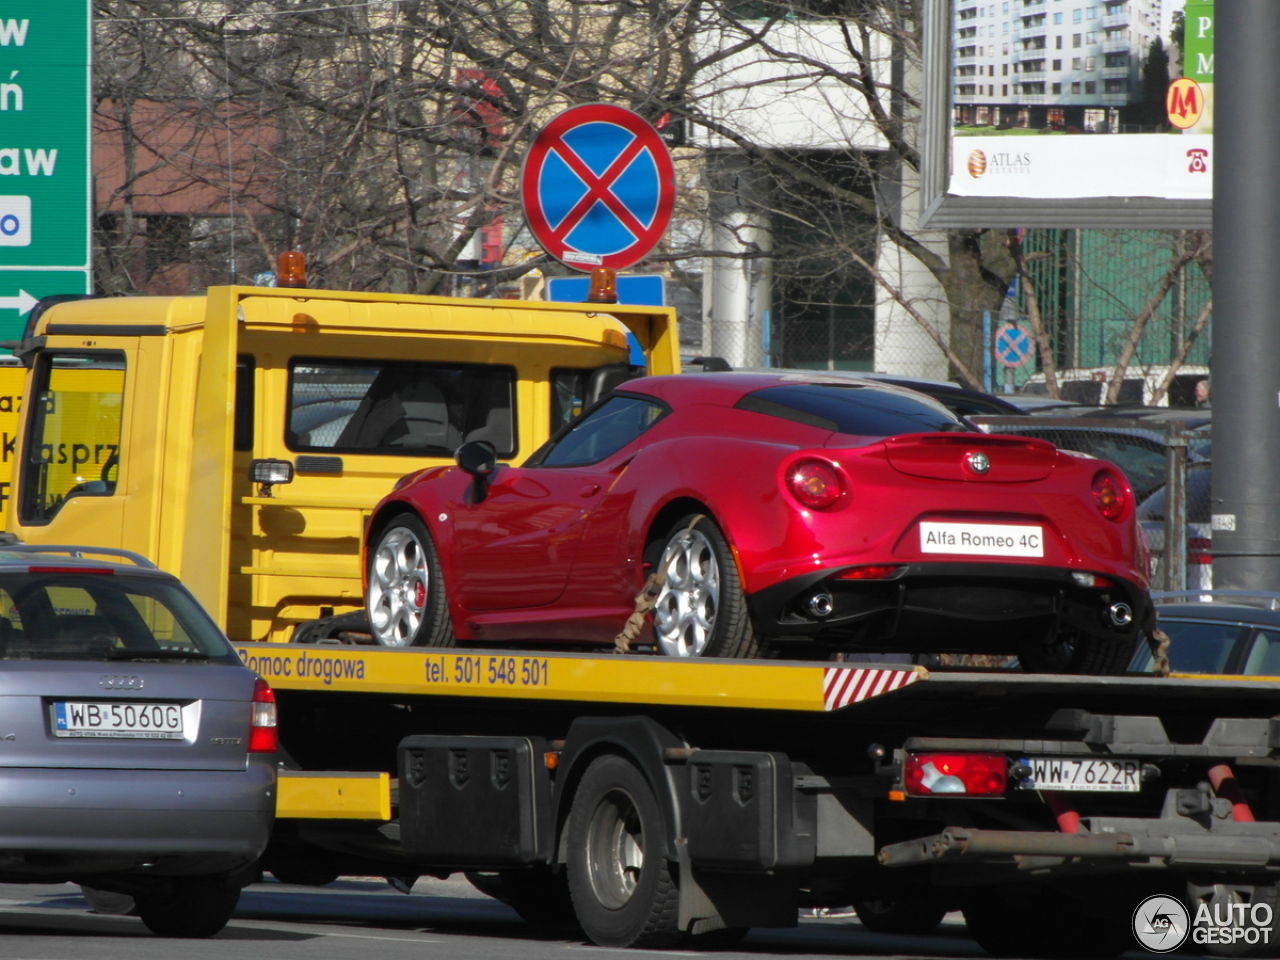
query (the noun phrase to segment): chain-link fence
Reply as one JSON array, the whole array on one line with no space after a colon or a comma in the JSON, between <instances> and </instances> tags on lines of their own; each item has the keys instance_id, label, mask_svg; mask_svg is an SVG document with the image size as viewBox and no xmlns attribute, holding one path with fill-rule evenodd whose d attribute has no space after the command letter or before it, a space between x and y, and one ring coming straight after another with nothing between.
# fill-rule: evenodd
<instances>
[{"instance_id":1,"label":"chain-link fence","mask_svg":"<svg viewBox=\"0 0 1280 960\"><path fill-rule=\"evenodd\" d=\"M978 417L972 419L986 431L1047 439L1063 450L1083 453L1115 464L1124 472L1134 489L1138 520L1152 553L1152 588L1159 590L1206 589L1212 586L1210 527L1211 435L1208 412L1157 411L1148 417Z\"/></svg>"}]
</instances>

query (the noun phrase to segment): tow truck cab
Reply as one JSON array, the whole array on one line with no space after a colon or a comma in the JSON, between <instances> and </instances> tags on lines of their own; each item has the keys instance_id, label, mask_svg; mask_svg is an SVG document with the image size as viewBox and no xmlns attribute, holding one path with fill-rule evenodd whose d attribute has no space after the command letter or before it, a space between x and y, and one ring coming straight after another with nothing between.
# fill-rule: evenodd
<instances>
[{"instance_id":1,"label":"tow truck cab","mask_svg":"<svg viewBox=\"0 0 1280 960\"><path fill-rule=\"evenodd\" d=\"M367 512L402 475L452 461L453 450L466 439L488 439L503 460L523 460L594 396L639 370L629 364L642 351L645 373L679 372L675 314L663 308L472 300L300 289L222 287L200 296L88 299L49 305L15 351L28 368L7 529L26 543L79 543L136 551L180 576L236 641L287 641L296 624L362 607L360 543Z\"/></svg>"}]
</instances>

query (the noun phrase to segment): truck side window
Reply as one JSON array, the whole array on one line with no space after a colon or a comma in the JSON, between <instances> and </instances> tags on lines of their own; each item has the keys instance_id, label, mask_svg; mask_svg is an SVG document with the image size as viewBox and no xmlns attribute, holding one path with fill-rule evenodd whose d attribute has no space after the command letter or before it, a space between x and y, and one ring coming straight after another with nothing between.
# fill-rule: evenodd
<instances>
[{"instance_id":1,"label":"truck side window","mask_svg":"<svg viewBox=\"0 0 1280 960\"><path fill-rule=\"evenodd\" d=\"M125 368L124 354L116 352L87 353L43 353L37 361L34 404L23 449L28 468L22 471L22 487L19 493L20 518L26 524L48 523L67 499L80 496L110 496L115 492L119 460Z\"/></svg>"},{"instance_id":2,"label":"truck side window","mask_svg":"<svg viewBox=\"0 0 1280 960\"><path fill-rule=\"evenodd\" d=\"M551 420L549 434L553 436L577 416L584 408L588 382L592 369L554 368L551 371Z\"/></svg>"},{"instance_id":3,"label":"truck side window","mask_svg":"<svg viewBox=\"0 0 1280 960\"><path fill-rule=\"evenodd\" d=\"M252 451L254 446L255 379L255 357L248 355L238 355L237 360L235 386L234 429L234 450L239 451Z\"/></svg>"},{"instance_id":4,"label":"truck side window","mask_svg":"<svg viewBox=\"0 0 1280 960\"><path fill-rule=\"evenodd\" d=\"M494 445L499 456L508 457L515 453L514 393L515 371L512 367L474 364L446 364L368 360L343 361L324 358L297 358L291 361L286 443L291 451L393 455L449 456L463 442L485 439Z\"/></svg>"}]
</instances>

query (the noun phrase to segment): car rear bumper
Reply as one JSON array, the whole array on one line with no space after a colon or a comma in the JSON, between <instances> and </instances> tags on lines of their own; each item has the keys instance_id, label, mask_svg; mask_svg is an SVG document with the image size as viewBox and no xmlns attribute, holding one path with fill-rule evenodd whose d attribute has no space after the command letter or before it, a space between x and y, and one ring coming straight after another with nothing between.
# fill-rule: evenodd
<instances>
[{"instance_id":1,"label":"car rear bumper","mask_svg":"<svg viewBox=\"0 0 1280 960\"><path fill-rule=\"evenodd\" d=\"M845 580L833 578L845 568L836 568L793 578L748 597L756 627L767 635L807 637L854 649L920 652L1007 653L1030 633L1070 627L1092 633L1113 633L1117 640L1132 640L1151 617L1151 602L1146 590L1134 583L1110 576L1108 587L1081 587L1074 579L1075 570L992 563L911 563L902 565L891 578L879 580ZM1132 613L1132 623L1121 626L1111 620L1111 607L1123 603ZM830 597L830 613L824 616L814 613L809 600L819 593Z\"/></svg>"},{"instance_id":2,"label":"car rear bumper","mask_svg":"<svg viewBox=\"0 0 1280 960\"><path fill-rule=\"evenodd\" d=\"M256 859L266 846L275 814L275 771L264 763L251 762L246 770L233 772L0 768L0 877L72 876L78 873L143 869L156 874L216 873L233 870Z\"/></svg>"}]
</instances>

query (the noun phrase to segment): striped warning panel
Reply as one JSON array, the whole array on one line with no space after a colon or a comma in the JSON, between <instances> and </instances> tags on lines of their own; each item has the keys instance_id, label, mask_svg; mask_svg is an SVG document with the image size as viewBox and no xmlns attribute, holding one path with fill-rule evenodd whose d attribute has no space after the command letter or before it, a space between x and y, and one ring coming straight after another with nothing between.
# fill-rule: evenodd
<instances>
[{"instance_id":1,"label":"striped warning panel","mask_svg":"<svg viewBox=\"0 0 1280 960\"><path fill-rule=\"evenodd\" d=\"M839 667L826 667L824 671L823 687L825 710L831 711L905 687L919 679L921 673L911 668L902 669Z\"/></svg>"}]
</instances>

